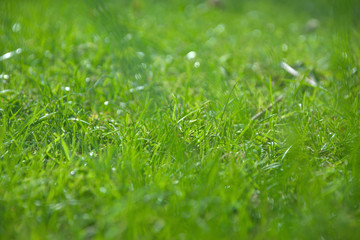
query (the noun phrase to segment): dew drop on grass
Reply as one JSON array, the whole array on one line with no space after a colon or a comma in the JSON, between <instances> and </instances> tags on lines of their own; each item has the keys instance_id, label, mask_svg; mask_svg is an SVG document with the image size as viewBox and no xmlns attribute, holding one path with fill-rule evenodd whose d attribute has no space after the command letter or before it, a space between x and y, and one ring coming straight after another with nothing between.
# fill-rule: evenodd
<instances>
[{"instance_id":1,"label":"dew drop on grass","mask_svg":"<svg viewBox=\"0 0 360 240\"><path fill-rule=\"evenodd\" d=\"M137 80L141 80L142 78L141 74L140 73L136 73L138 74L135 74L135 79Z\"/></svg>"},{"instance_id":2,"label":"dew drop on grass","mask_svg":"<svg viewBox=\"0 0 360 240\"><path fill-rule=\"evenodd\" d=\"M104 104L106 107L109 103L109 101L105 101Z\"/></svg>"},{"instance_id":3,"label":"dew drop on grass","mask_svg":"<svg viewBox=\"0 0 360 240\"><path fill-rule=\"evenodd\" d=\"M219 68L221 72L224 76L227 76L228 75L226 69L224 67L220 66Z\"/></svg>"},{"instance_id":4,"label":"dew drop on grass","mask_svg":"<svg viewBox=\"0 0 360 240\"><path fill-rule=\"evenodd\" d=\"M88 154L92 157L94 154L93 150L92 152L91 152Z\"/></svg>"},{"instance_id":5,"label":"dew drop on grass","mask_svg":"<svg viewBox=\"0 0 360 240\"><path fill-rule=\"evenodd\" d=\"M0 56L0 61L6 60L16 55L21 53L23 51L21 50L23 49L19 48L14 51L3 54L5 55Z\"/></svg>"},{"instance_id":6,"label":"dew drop on grass","mask_svg":"<svg viewBox=\"0 0 360 240\"><path fill-rule=\"evenodd\" d=\"M12 27L12 31L15 32L19 32L21 30L21 26L20 23L15 23Z\"/></svg>"},{"instance_id":7,"label":"dew drop on grass","mask_svg":"<svg viewBox=\"0 0 360 240\"><path fill-rule=\"evenodd\" d=\"M226 55L222 55L219 59L220 63L226 63L231 57L231 55L229 54L224 54Z\"/></svg>"},{"instance_id":8,"label":"dew drop on grass","mask_svg":"<svg viewBox=\"0 0 360 240\"><path fill-rule=\"evenodd\" d=\"M142 52L137 52L137 56L140 58L144 58L145 54Z\"/></svg>"},{"instance_id":9,"label":"dew drop on grass","mask_svg":"<svg viewBox=\"0 0 360 240\"><path fill-rule=\"evenodd\" d=\"M173 57L171 55L167 55L165 58L166 63L168 63L168 64L172 62L173 61Z\"/></svg>"},{"instance_id":10,"label":"dew drop on grass","mask_svg":"<svg viewBox=\"0 0 360 240\"><path fill-rule=\"evenodd\" d=\"M256 72L260 71L260 66L258 62L255 62L251 67L252 71Z\"/></svg>"},{"instance_id":11,"label":"dew drop on grass","mask_svg":"<svg viewBox=\"0 0 360 240\"><path fill-rule=\"evenodd\" d=\"M50 205L50 209L54 211L58 211L62 209L64 207L64 203L56 203L58 204L54 204Z\"/></svg>"},{"instance_id":12,"label":"dew drop on grass","mask_svg":"<svg viewBox=\"0 0 360 240\"><path fill-rule=\"evenodd\" d=\"M125 35L127 36L124 37L124 40L128 41L132 40L133 37L132 34L129 33Z\"/></svg>"},{"instance_id":13,"label":"dew drop on grass","mask_svg":"<svg viewBox=\"0 0 360 240\"><path fill-rule=\"evenodd\" d=\"M355 67L351 69L351 74L356 74L357 72L357 68Z\"/></svg>"},{"instance_id":14,"label":"dew drop on grass","mask_svg":"<svg viewBox=\"0 0 360 240\"><path fill-rule=\"evenodd\" d=\"M130 91L129 89L130 93L134 93L134 92L143 90L145 87L146 86L138 86L138 87L130 89Z\"/></svg>"},{"instance_id":15,"label":"dew drop on grass","mask_svg":"<svg viewBox=\"0 0 360 240\"><path fill-rule=\"evenodd\" d=\"M52 53L48 50L47 49L44 53L44 56L47 58L52 58L53 57Z\"/></svg>"},{"instance_id":16,"label":"dew drop on grass","mask_svg":"<svg viewBox=\"0 0 360 240\"><path fill-rule=\"evenodd\" d=\"M180 197L183 197L184 193L180 190L179 189L175 191L175 194Z\"/></svg>"},{"instance_id":17,"label":"dew drop on grass","mask_svg":"<svg viewBox=\"0 0 360 240\"><path fill-rule=\"evenodd\" d=\"M216 26L214 30L217 34L220 34L224 32L225 30L225 25L224 24L220 24Z\"/></svg>"},{"instance_id":18,"label":"dew drop on grass","mask_svg":"<svg viewBox=\"0 0 360 240\"><path fill-rule=\"evenodd\" d=\"M314 18L313 19L309 19L306 23L305 25L305 29L307 32L311 32L314 31L319 28L320 24L319 20Z\"/></svg>"},{"instance_id":19,"label":"dew drop on grass","mask_svg":"<svg viewBox=\"0 0 360 240\"><path fill-rule=\"evenodd\" d=\"M9 79L9 75L5 74L0 74L0 79L8 80Z\"/></svg>"},{"instance_id":20,"label":"dew drop on grass","mask_svg":"<svg viewBox=\"0 0 360 240\"><path fill-rule=\"evenodd\" d=\"M282 48L281 46L283 52L287 52L288 50L288 45L286 44L282 44Z\"/></svg>"},{"instance_id":21,"label":"dew drop on grass","mask_svg":"<svg viewBox=\"0 0 360 240\"><path fill-rule=\"evenodd\" d=\"M75 170L71 171L70 174L71 176L75 176L76 172Z\"/></svg>"},{"instance_id":22,"label":"dew drop on grass","mask_svg":"<svg viewBox=\"0 0 360 240\"><path fill-rule=\"evenodd\" d=\"M201 67L200 66L200 61L199 63L198 61L194 63L194 67L197 68Z\"/></svg>"},{"instance_id":23,"label":"dew drop on grass","mask_svg":"<svg viewBox=\"0 0 360 240\"><path fill-rule=\"evenodd\" d=\"M108 190L104 187L100 187L100 189L99 189L101 193L106 193L107 191Z\"/></svg>"},{"instance_id":24,"label":"dew drop on grass","mask_svg":"<svg viewBox=\"0 0 360 240\"><path fill-rule=\"evenodd\" d=\"M70 87L65 87L64 90L66 91L70 91Z\"/></svg>"},{"instance_id":25,"label":"dew drop on grass","mask_svg":"<svg viewBox=\"0 0 360 240\"><path fill-rule=\"evenodd\" d=\"M193 60L196 56L197 55L195 51L189 51L191 52L187 53L186 58L189 60Z\"/></svg>"},{"instance_id":26,"label":"dew drop on grass","mask_svg":"<svg viewBox=\"0 0 360 240\"><path fill-rule=\"evenodd\" d=\"M159 219L154 223L153 228L154 232L157 233L161 231L164 227L165 225L165 221L161 219Z\"/></svg>"}]
</instances>

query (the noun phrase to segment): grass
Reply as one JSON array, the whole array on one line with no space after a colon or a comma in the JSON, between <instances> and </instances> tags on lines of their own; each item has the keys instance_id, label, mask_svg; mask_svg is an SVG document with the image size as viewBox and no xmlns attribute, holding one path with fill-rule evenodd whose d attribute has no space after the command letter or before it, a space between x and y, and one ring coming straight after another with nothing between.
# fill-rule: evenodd
<instances>
[{"instance_id":1,"label":"grass","mask_svg":"<svg viewBox=\"0 0 360 240\"><path fill-rule=\"evenodd\" d=\"M0 129L0 239L300 239L360 239L360 98L359 69L360 41L357 2L349 0L344 2L306 1L299 3L284 1L226 1L223 8L214 7L201 1L1 1L0 34ZM295 78L280 67L282 61L296 68L304 77ZM307 84L304 76L314 76L318 86ZM20 48L19 52L6 59L5 54ZM281 95L284 99L267 109ZM264 109L264 113L255 119L251 118Z\"/></svg>"}]
</instances>

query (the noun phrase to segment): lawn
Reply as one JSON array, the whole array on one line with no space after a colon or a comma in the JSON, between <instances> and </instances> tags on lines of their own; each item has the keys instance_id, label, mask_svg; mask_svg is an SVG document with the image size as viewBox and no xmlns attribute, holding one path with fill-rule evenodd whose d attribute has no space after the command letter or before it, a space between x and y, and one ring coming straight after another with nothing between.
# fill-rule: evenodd
<instances>
[{"instance_id":1,"label":"lawn","mask_svg":"<svg viewBox=\"0 0 360 240\"><path fill-rule=\"evenodd\" d=\"M194 0L108 0L102 1L2 0L0 4L0 160L0 239L327 239L360 239L360 20L360 3L356 0L333 1L237 0L214 1Z\"/></svg>"}]
</instances>

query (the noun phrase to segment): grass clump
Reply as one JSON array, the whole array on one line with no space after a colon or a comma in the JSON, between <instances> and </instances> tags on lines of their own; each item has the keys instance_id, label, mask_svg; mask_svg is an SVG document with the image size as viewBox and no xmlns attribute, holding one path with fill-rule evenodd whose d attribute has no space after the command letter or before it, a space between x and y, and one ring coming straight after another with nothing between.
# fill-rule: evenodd
<instances>
[{"instance_id":1,"label":"grass clump","mask_svg":"<svg viewBox=\"0 0 360 240\"><path fill-rule=\"evenodd\" d=\"M129 239L359 239L359 209L360 177L359 57L360 51L356 1L347 1L342 5L320 1L306 1L302 4L279 1L225 1L219 4L200 1L43 1L3 1L0 5L4 12L0 17L0 220L0 236L4 239ZM284 61L300 72L301 77L294 77L279 66ZM316 85L308 84L307 77L315 79Z\"/></svg>"}]
</instances>

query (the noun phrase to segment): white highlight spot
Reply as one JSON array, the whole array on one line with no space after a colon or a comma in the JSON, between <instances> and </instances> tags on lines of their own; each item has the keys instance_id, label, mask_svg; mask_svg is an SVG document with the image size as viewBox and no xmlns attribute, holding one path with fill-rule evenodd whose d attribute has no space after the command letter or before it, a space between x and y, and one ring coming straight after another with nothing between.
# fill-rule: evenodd
<instances>
[{"instance_id":1,"label":"white highlight spot","mask_svg":"<svg viewBox=\"0 0 360 240\"><path fill-rule=\"evenodd\" d=\"M100 189L99 189L101 193L106 193L107 191L105 187L100 187Z\"/></svg>"},{"instance_id":2,"label":"white highlight spot","mask_svg":"<svg viewBox=\"0 0 360 240\"><path fill-rule=\"evenodd\" d=\"M220 24L216 26L214 30L215 30L216 33L220 34L224 32L225 30L225 25L224 24Z\"/></svg>"},{"instance_id":3,"label":"white highlight spot","mask_svg":"<svg viewBox=\"0 0 360 240\"><path fill-rule=\"evenodd\" d=\"M0 74L0 79L4 79L7 80L9 79L9 75L5 74Z\"/></svg>"},{"instance_id":4,"label":"white highlight spot","mask_svg":"<svg viewBox=\"0 0 360 240\"><path fill-rule=\"evenodd\" d=\"M138 57L143 58L145 55L143 52L137 52Z\"/></svg>"},{"instance_id":5,"label":"white highlight spot","mask_svg":"<svg viewBox=\"0 0 360 240\"><path fill-rule=\"evenodd\" d=\"M283 52L287 52L288 50L288 45L286 44L282 44L282 50Z\"/></svg>"},{"instance_id":6,"label":"white highlight spot","mask_svg":"<svg viewBox=\"0 0 360 240\"><path fill-rule=\"evenodd\" d=\"M21 25L19 23L15 23L12 27L12 31L15 32L19 32L21 29Z\"/></svg>"},{"instance_id":7,"label":"white highlight spot","mask_svg":"<svg viewBox=\"0 0 360 240\"><path fill-rule=\"evenodd\" d=\"M187 59L189 60L193 60L196 56L196 52L194 51L190 51L186 56Z\"/></svg>"},{"instance_id":8,"label":"white highlight spot","mask_svg":"<svg viewBox=\"0 0 360 240\"><path fill-rule=\"evenodd\" d=\"M5 55L0 56L0 61L6 60L16 55L21 53L23 51L21 50L23 49L19 48L14 51L3 54Z\"/></svg>"}]
</instances>

